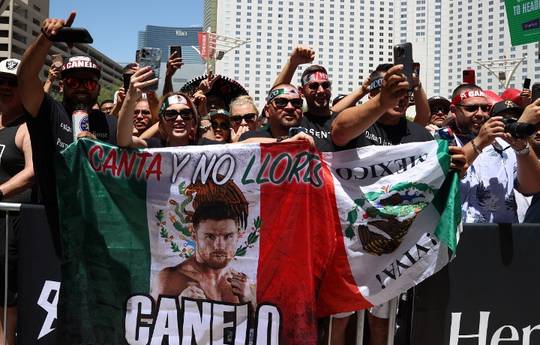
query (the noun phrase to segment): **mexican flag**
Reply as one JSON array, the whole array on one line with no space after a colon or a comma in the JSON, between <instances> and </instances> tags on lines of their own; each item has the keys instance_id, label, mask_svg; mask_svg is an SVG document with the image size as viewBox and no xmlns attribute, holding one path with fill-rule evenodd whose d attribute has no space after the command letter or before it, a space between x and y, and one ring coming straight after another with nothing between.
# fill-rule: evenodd
<instances>
[{"instance_id":1,"label":"mexican flag","mask_svg":"<svg viewBox=\"0 0 540 345\"><path fill-rule=\"evenodd\" d=\"M316 344L316 319L337 313L364 309L387 301L436 272L450 260L457 246L460 217L459 178L449 171L450 160L446 142L438 141L408 144L390 147L375 146L341 152L321 154L302 142L297 143L196 146L126 151L100 142L82 139L68 147L57 161L57 180L64 258L62 268L63 279L58 308L58 331L61 344Z\"/></svg>"}]
</instances>

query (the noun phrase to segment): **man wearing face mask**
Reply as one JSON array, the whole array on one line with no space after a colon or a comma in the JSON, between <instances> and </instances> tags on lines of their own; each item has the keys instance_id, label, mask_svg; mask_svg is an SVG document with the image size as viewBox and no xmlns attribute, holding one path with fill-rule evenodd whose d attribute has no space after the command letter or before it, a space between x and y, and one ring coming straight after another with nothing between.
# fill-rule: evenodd
<instances>
[{"instance_id":1,"label":"man wearing face mask","mask_svg":"<svg viewBox=\"0 0 540 345\"><path fill-rule=\"evenodd\" d=\"M76 14L72 12L67 21L59 19L45 19L42 24L42 32L38 37L27 49L24 54L18 71L21 99L26 113L28 129L30 134L32 144L34 168L52 231L57 237L58 229L58 207L56 193L56 179L54 165L55 155L74 141L72 115L77 108L85 108L88 113L89 132L82 132L81 135L116 144L116 117L106 115L98 110L91 109L96 102L100 90L99 79L101 73L95 61L89 57L83 56L72 56L62 65L61 74L63 89L63 102L59 103L43 92L42 82L39 77L41 69L52 45L51 37L57 34L60 29L71 24L74 20ZM60 241L55 237L56 244Z\"/></svg>"}]
</instances>

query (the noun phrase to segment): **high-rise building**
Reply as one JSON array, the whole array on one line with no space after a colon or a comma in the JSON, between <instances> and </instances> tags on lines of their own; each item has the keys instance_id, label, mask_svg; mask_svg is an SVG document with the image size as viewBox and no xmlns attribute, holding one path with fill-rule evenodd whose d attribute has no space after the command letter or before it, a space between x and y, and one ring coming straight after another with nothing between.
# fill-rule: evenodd
<instances>
[{"instance_id":1,"label":"high-rise building","mask_svg":"<svg viewBox=\"0 0 540 345\"><path fill-rule=\"evenodd\" d=\"M324 65L333 79L333 95L349 93L360 85L364 77L380 63L390 61L392 57L392 47L394 40L394 1L388 0L375 1L341 0L335 1L319 0L205 0L205 29L220 35L250 40L248 43L226 54L216 65L216 72L236 79L247 88L258 104L262 103L276 76L287 61L289 55L296 45L301 44L313 47L317 53L314 63ZM303 66L297 72L294 83L298 83Z\"/></svg>"},{"instance_id":2,"label":"high-rise building","mask_svg":"<svg viewBox=\"0 0 540 345\"><path fill-rule=\"evenodd\" d=\"M313 47L317 53L314 63L321 64L327 68L332 79L334 96L351 92L380 63L393 62L392 46L401 42L412 42L414 59L421 64L420 77L428 95L438 94L447 97L461 81L463 69L474 68L477 72L477 82L481 87L499 92L503 90L498 77L510 76L512 69L510 64L505 74L491 73L477 61L513 59L525 58L514 74L510 86L521 87L522 80L526 77L540 81L540 68L537 43L512 48L507 24L504 0L336 0L204 0L204 29L221 35L246 39L250 42L226 54L216 65L216 72L234 78L244 85L259 104L263 102L264 96L295 46L299 43ZM293 82L299 83L300 67Z\"/></svg>"},{"instance_id":3,"label":"high-rise building","mask_svg":"<svg viewBox=\"0 0 540 345\"><path fill-rule=\"evenodd\" d=\"M21 59L24 52L28 45L39 35L40 31L41 22L49 16L49 0L6 0L0 9L0 60L8 58L14 58ZM101 80L102 88L106 88L113 89L121 85L122 79L122 67L117 63L89 45L81 44L76 44L70 51L64 43L55 43L52 48L46 61L46 65L42 71L42 77L46 79L48 67L51 62L50 56L54 54L60 54L66 58L72 55L85 55L90 56L95 59L102 70L102 76Z\"/></svg>"},{"instance_id":4,"label":"high-rise building","mask_svg":"<svg viewBox=\"0 0 540 345\"><path fill-rule=\"evenodd\" d=\"M176 90L183 86L187 81L197 76L203 75L206 71L205 63L200 57L197 51L191 47L198 47L198 33L203 29L200 27L167 27L147 25L145 30L138 33L138 49L145 47L160 48L162 53L160 72L159 90L163 86L166 69L166 64L169 54L169 46L181 46L182 50L182 58L184 64L180 70L176 72L173 78L173 88Z\"/></svg>"},{"instance_id":5,"label":"high-rise building","mask_svg":"<svg viewBox=\"0 0 540 345\"><path fill-rule=\"evenodd\" d=\"M516 63L522 58L525 58L518 66L510 82L510 87L522 88L522 80L528 77L533 80L540 81L540 66L538 58L538 43L512 47L507 22L505 4L504 0L482 0L466 1L438 0L411 0L401 1L398 9L400 21L396 27L396 34L401 42L413 42L415 60L421 63L421 77L424 85L430 95L436 94L448 97L456 86L462 82L462 71L466 69L476 69L476 83L483 88L498 92L503 91L506 78L509 78ZM506 72L499 68L504 62L506 60ZM494 71L492 72L484 66L488 66Z\"/></svg>"}]
</instances>

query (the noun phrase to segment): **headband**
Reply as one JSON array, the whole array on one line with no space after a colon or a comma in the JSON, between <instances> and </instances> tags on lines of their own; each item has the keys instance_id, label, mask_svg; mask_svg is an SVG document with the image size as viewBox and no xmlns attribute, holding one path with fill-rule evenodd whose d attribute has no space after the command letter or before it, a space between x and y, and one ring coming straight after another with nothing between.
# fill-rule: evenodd
<instances>
[{"instance_id":1,"label":"headband","mask_svg":"<svg viewBox=\"0 0 540 345\"><path fill-rule=\"evenodd\" d=\"M370 84L367 91L371 92L376 90L382 87L383 82L383 78L380 78L373 80Z\"/></svg>"},{"instance_id":2,"label":"headband","mask_svg":"<svg viewBox=\"0 0 540 345\"><path fill-rule=\"evenodd\" d=\"M296 89L288 88L279 88L270 91L266 98L266 102L269 103L274 99L279 96L281 95L288 94L296 95L300 95L298 91Z\"/></svg>"},{"instance_id":3,"label":"headband","mask_svg":"<svg viewBox=\"0 0 540 345\"><path fill-rule=\"evenodd\" d=\"M176 104L182 104L190 106L188 101L184 96L176 94L175 94L168 97L164 100L160 109L160 113L161 113L170 106Z\"/></svg>"},{"instance_id":4,"label":"headband","mask_svg":"<svg viewBox=\"0 0 540 345\"><path fill-rule=\"evenodd\" d=\"M306 75L302 78L301 83L302 81L302 86L306 85L308 82L315 81L328 81L329 79L328 74L320 71L316 71L316 72L309 74Z\"/></svg>"},{"instance_id":5,"label":"headband","mask_svg":"<svg viewBox=\"0 0 540 345\"><path fill-rule=\"evenodd\" d=\"M485 97L485 93L482 90L478 89L471 89L463 92L455 96L452 100L452 105L456 105L460 104L463 100L474 97Z\"/></svg>"}]
</instances>

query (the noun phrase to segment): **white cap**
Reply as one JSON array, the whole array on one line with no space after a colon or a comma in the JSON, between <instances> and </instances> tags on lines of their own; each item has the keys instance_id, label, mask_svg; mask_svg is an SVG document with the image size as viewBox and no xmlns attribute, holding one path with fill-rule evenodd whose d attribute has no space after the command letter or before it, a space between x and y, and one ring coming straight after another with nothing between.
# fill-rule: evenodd
<instances>
[{"instance_id":1,"label":"white cap","mask_svg":"<svg viewBox=\"0 0 540 345\"><path fill-rule=\"evenodd\" d=\"M0 62L0 74L10 74L15 76L17 75L17 71L20 64L20 60L16 59L7 59Z\"/></svg>"}]
</instances>

